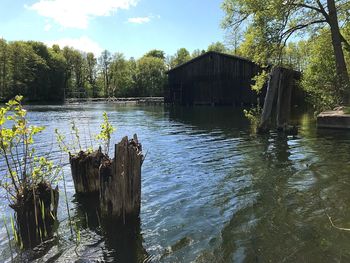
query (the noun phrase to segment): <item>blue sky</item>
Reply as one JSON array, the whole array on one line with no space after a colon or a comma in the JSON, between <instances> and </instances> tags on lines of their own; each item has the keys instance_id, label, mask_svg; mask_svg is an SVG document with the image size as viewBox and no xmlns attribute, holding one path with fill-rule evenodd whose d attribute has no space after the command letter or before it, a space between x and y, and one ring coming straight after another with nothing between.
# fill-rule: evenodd
<instances>
[{"instance_id":1,"label":"blue sky","mask_svg":"<svg viewBox=\"0 0 350 263\"><path fill-rule=\"evenodd\" d=\"M8 41L15 40L38 40L50 45L57 43L61 45L69 45L84 51L92 51L97 54L104 49L114 52L123 52L125 56L138 58L148 51L155 48L163 50L170 55L174 54L178 48L185 47L191 52L195 49L206 49L211 42L224 41L224 31L219 27L223 14L220 8L221 0L33 0L29 1L17 0L0 0L1 5L0 14L0 36Z\"/></svg>"}]
</instances>

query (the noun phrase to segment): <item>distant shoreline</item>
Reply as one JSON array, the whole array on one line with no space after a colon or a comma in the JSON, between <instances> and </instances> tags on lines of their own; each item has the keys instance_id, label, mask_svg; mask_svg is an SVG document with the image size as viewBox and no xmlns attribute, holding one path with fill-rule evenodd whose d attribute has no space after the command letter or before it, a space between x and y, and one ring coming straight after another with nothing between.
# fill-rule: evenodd
<instances>
[{"instance_id":1,"label":"distant shoreline","mask_svg":"<svg viewBox=\"0 0 350 263\"><path fill-rule=\"evenodd\" d=\"M85 102L90 103L99 103L103 102L105 103L126 104L140 104L145 105L143 104L150 105L160 105L164 104L164 97L139 97L121 98L111 97L109 98L70 98L66 99L64 103L68 104L85 103Z\"/></svg>"}]
</instances>

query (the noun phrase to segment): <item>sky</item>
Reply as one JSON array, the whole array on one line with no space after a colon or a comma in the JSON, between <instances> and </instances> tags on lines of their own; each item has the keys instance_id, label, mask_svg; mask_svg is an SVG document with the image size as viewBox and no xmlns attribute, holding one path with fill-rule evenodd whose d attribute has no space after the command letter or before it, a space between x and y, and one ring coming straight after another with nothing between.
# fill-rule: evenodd
<instances>
[{"instance_id":1,"label":"sky","mask_svg":"<svg viewBox=\"0 0 350 263\"><path fill-rule=\"evenodd\" d=\"M179 48L185 47L191 52L195 49L206 49L211 42L224 41L224 30L219 26L224 15L220 7L222 0L0 0L0 37L8 41L19 40L31 40L40 41L50 46L55 43L63 47L67 45L85 52L93 52L97 55L103 50L107 49L112 53L121 52L127 57L139 58L151 49L159 49L172 56Z\"/></svg>"}]
</instances>

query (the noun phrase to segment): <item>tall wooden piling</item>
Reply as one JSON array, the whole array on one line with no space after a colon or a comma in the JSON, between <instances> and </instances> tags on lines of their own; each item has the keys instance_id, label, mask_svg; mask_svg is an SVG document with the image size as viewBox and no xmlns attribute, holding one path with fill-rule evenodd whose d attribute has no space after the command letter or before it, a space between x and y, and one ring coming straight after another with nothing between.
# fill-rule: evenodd
<instances>
[{"instance_id":1,"label":"tall wooden piling","mask_svg":"<svg viewBox=\"0 0 350 263\"><path fill-rule=\"evenodd\" d=\"M268 131L271 126L275 124L277 126L277 130L282 131L289 133L296 133L296 127L287 126L290 118L291 106L292 92L295 85L295 79L300 78L298 72L286 68L280 67L274 67L271 71L268 84L267 93L265 97L264 105L258 129L258 133L264 133ZM275 123L273 123L273 116L274 118ZM275 108L275 115L274 113Z\"/></svg>"},{"instance_id":2,"label":"tall wooden piling","mask_svg":"<svg viewBox=\"0 0 350 263\"><path fill-rule=\"evenodd\" d=\"M113 160L107 159L103 160L100 169L100 205L102 216L111 216L119 218L125 223L127 218L134 218L139 216L141 203L141 167L143 160L142 147L138 140L136 133L132 139L128 141L128 137L124 137L115 147L115 156Z\"/></svg>"}]
</instances>

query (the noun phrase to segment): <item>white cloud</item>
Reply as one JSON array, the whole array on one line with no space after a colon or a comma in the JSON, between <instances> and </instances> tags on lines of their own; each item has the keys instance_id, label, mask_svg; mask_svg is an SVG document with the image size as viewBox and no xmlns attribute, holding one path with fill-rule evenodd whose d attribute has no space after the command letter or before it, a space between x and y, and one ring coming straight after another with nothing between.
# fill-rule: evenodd
<instances>
[{"instance_id":1,"label":"white cloud","mask_svg":"<svg viewBox=\"0 0 350 263\"><path fill-rule=\"evenodd\" d=\"M49 46L56 44L60 46L62 48L66 46L72 47L79 50L88 53L86 52L91 52L95 54L98 57L103 50L101 46L97 43L86 36L83 36L79 38L64 38L52 41L46 41L45 44Z\"/></svg>"},{"instance_id":2,"label":"white cloud","mask_svg":"<svg viewBox=\"0 0 350 263\"><path fill-rule=\"evenodd\" d=\"M126 21L129 23L142 24L147 23L151 21L151 19L157 18L160 19L160 15L155 16L151 15L143 17L136 17L130 18Z\"/></svg>"},{"instance_id":3,"label":"white cloud","mask_svg":"<svg viewBox=\"0 0 350 263\"><path fill-rule=\"evenodd\" d=\"M151 21L151 17L132 17L134 18L129 18L128 21L130 23L142 24L147 23Z\"/></svg>"},{"instance_id":4,"label":"white cloud","mask_svg":"<svg viewBox=\"0 0 350 263\"><path fill-rule=\"evenodd\" d=\"M44 27L45 32L46 31L49 31L52 27L52 25L50 24L46 24Z\"/></svg>"},{"instance_id":5,"label":"white cloud","mask_svg":"<svg viewBox=\"0 0 350 263\"><path fill-rule=\"evenodd\" d=\"M119 9L128 9L132 6L135 6L139 0L39 0L39 1L30 6L27 6L28 9L36 11L39 15L53 19L57 23L62 26L68 28L73 28L86 29L88 26L89 20L94 17L103 16L110 16Z\"/></svg>"}]
</instances>

